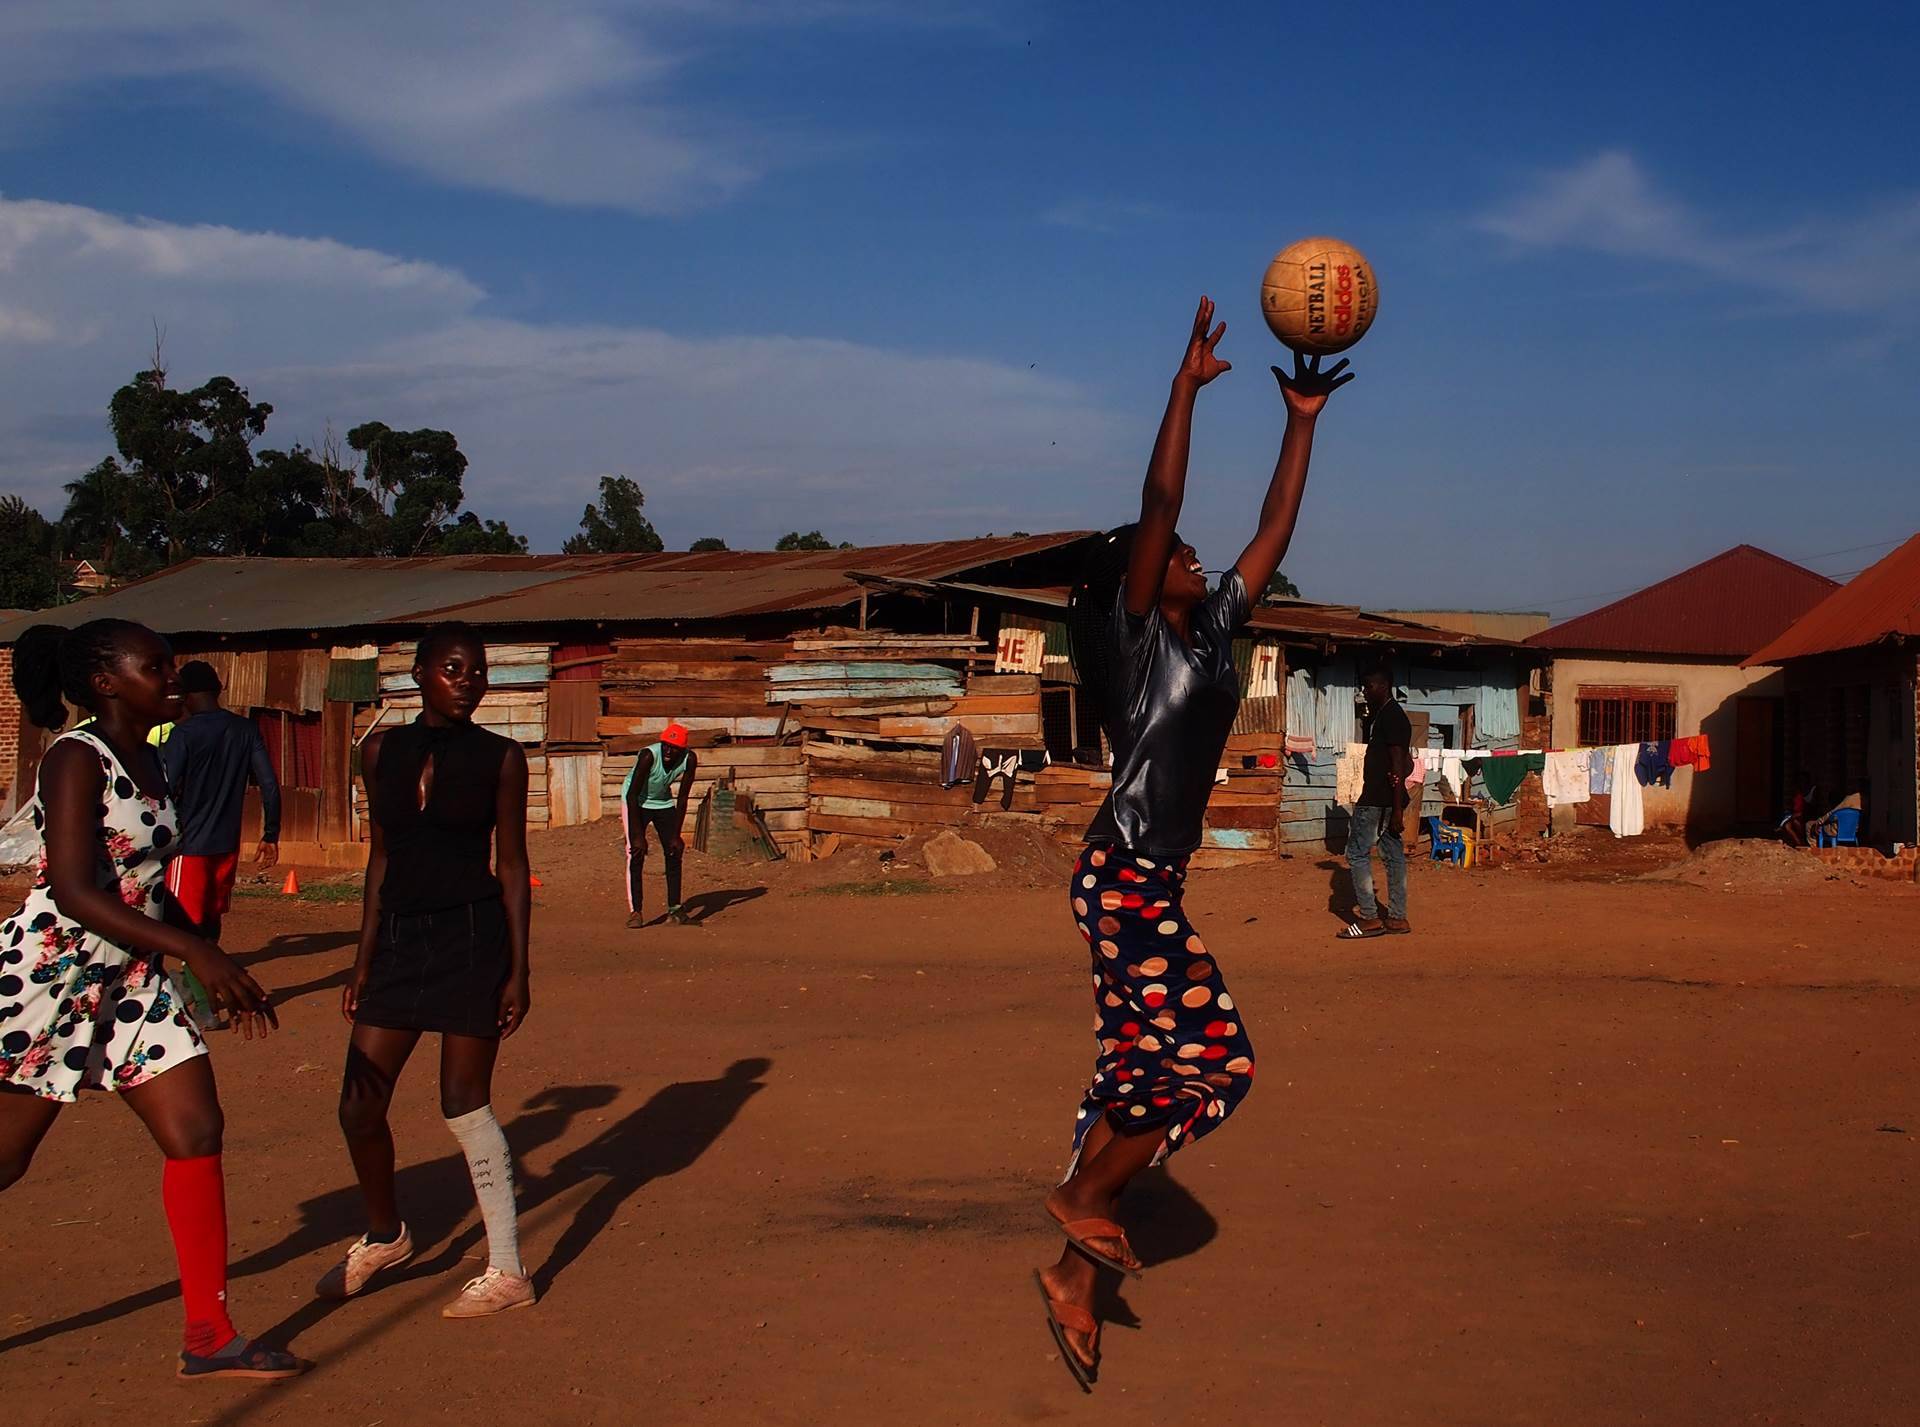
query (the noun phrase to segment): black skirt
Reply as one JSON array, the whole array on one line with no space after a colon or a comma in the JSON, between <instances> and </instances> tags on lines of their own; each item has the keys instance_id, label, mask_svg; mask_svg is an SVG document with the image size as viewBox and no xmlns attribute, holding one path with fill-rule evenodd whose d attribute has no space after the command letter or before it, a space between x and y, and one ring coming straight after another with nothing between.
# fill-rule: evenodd
<instances>
[{"instance_id":1,"label":"black skirt","mask_svg":"<svg viewBox=\"0 0 1920 1427\"><path fill-rule=\"evenodd\" d=\"M383 915L368 980L355 1012L355 1023L377 1027L498 1038L499 999L512 970L503 901L494 898L423 914Z\"/></svg>"}]
</instances>

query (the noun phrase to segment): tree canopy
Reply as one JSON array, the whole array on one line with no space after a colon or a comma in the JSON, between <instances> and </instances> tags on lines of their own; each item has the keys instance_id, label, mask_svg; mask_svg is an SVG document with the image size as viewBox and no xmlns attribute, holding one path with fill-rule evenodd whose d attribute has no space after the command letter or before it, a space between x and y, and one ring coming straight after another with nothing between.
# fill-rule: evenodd
<instances>
[{"instance_id":1,"label":"tree canopy","mask_svg":"<svg viewBox=\"0 0 1920 1427\"><path fill-rule=\"evenodd\" d=\"M580 532L564 542L563 551L568 554L654 553L664 551L664 541L643 513L645 496L635 481L624 475L600 477L599 501L586 506L580 522Z\"/></svg>"},{"instance_id":2,"label":"tree canopy","mask_svg":"<svg viewBox=\"0 0 1920 1427\"><path fill-rule=\"evenodd\" d=\"M730 548L722 537L708 536L695 539L689 547L689 551L693 553L716 552L726 551Z\"/></svg>"},{"instance_id":3,"label":"tree canopy","mask_svg":"<svg viewBox=\"0 0 1920 1427\"><path fill-rule=\"evenodd\" d=\"M56 603L61 592L61 572L56 553L56 531L43 515L15 494L0 495L0 607L19 609L39 609Z\"/></svg>"},{"instance_id":4,"label":"tree canopy","mask_svg":"<svg viewBox=\"0 0 1920 1427\"><path fill-rule=\"evenodd\" d=\"M462 510L467 460L452 432L430 429L399 432L378 421L359 424L347 433L345 454L330 434L317 452L303 446L255 451L273 410L227 376L217 376L191 391L174 390L156 353L156 362L112 395L108 418L117 452L65 486L67 505L54 533L55 554L88 559L113 578L137 576L192 555L361 556L525 552L527 543L504 523Z\"/></svg>"},{"instance_id":5,"label":"tree canopy","mask_svg":"<svg viewBox=\"0 0 1920 1427\"><path fill-rule=\"evenodd\" d=\"M777 551L821 551L854 548L850 542L840 542L837 546L823 535L819 529L802 534L792 530L778 539L773 547Z\"/></svg>"},{"instance_id":6,"label":"tree canopy","mask_svg":"<svg viewBox=\"0 0 1920 1427\"><path fill-rule=\"evenodd\" d=\"M1301 597L1299 588L1282 572L1276 571L1269 581L1262 597L1263 601L1272 601L1280 599L1297 599Z\"/></svg>"}]
</instances>

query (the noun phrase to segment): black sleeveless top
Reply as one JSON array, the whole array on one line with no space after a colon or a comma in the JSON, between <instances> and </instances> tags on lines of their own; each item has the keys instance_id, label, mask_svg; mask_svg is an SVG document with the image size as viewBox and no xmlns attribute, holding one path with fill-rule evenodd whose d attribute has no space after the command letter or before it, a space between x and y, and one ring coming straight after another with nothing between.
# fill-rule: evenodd
<instances>
[{"instance_id":1,"label":"black sleeveless top","mask_svg":"<svg viewBox=\"0 0 1920 1427\"><path fill-rule=\"evenodd\" d=\"M1138 853L1177 858L1199 847L1215 774L1240 703L1239 676L1232 662L1233 631L1248 619L1251 607L1246 587L1237 570L1231 570L1191 614L1191 647L1168 625L1157 604L1144 618L1126 610L1124 581L1110 615L1115 651L1111 688L1106 692L1113 756L1111 789L1087 831L1088 842L1120 845Z\"/></svg>"},{"instance_id":2,"label":"black sleeveless top","mask_svg":"<svg viewBox=\"0 0 1920 1427\"><path fill-rule=\"evenodd\" d=\"M499 779L510 741L468 722L434 728L419 719L385 733L370 794L371 812L382 832L388 862L379 895L383 915L417 915L501 896L501 886L491 867ZM432 756L434 775L426 808L419 806L419 785L423 764Z\"/></svg>"}]
</instances>

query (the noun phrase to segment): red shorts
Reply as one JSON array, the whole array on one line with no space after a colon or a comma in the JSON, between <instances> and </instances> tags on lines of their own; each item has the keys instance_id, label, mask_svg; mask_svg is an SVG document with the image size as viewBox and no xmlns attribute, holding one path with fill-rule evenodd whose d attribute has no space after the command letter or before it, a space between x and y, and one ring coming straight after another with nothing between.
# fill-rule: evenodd
<instances>
[{"instance_id":1,"label":"red shorts","mask_svg":"<svg viewBox=\"0 0 1920 1427\"><path fill-rule=\"evenodd\" d=\"M237 851L222 855L177 855L168 863L165 879L167 888L191 922L202 927L224 916L230 908L239 855Z\"/></svg>"}]
</instances>

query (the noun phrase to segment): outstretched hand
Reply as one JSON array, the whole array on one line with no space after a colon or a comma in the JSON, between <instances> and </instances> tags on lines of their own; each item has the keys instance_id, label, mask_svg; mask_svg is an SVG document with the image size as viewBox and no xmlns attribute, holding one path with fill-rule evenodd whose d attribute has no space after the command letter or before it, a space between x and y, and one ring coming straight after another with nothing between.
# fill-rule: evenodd
<instances>
[{"instance_id":1,"label":"outstretched hand","mask_svg":"<svg viewBox=\"0 0 1920 1427\"><path fill-rule=\"evenodd\" d=\"M1278 365L1270 368L1279 384L1290 414L1310 418L1318 415L1332 392L1353 379L1356 374L1348 370L1349 362L1344 356L1332 367L1321 371L1319 355L1305 356L1296 349L1293 353L1294 369L1291 375Z\"/></svg>"},{"instance_id":2,"label":"outstretched hand","mask_svg":"<svg viewBox=\"0 0 1920 1427\"><path fill-rule=\"evenodd\" d=\"M1190 382L1196 387L1205 385L1219 375L1231 369L1231 363L1215 357L1215 349L1226 329L1223 321L1209 332L1216 306L1211 299L1203 296L1194 320L1180 374L1182 379Z\"/></svg>"}]
</instances>

